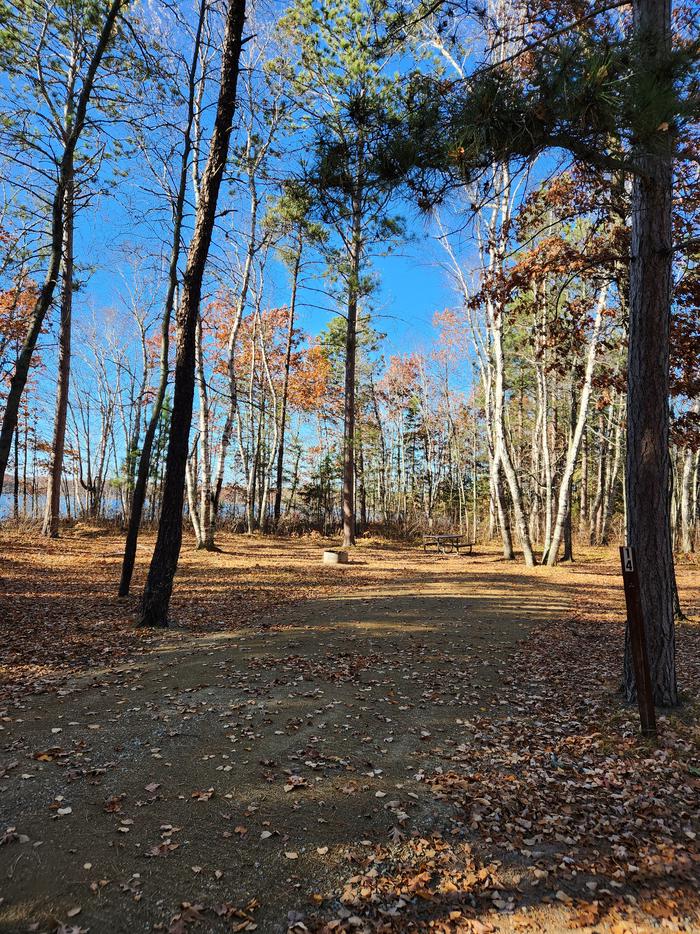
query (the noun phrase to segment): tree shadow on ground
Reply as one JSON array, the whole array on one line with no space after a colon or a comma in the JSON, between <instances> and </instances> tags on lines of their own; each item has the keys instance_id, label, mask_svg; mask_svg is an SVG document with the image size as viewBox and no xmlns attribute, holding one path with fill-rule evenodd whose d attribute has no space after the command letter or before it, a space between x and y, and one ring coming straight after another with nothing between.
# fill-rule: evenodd
<instances>
[{"instance_id":1,"label":"tree shadow on ground","mask_svg":"<svg viewBox=\"0 0 700 934\"><path fill-rule=\"evenodd\" d=\"M677 864L678 849L664 853L659 836L677 841L687 807L658 825L663 776L684 787L670 757L651 785L647 765L637 762L634 743L617 749L623 726L596 740L607 715L627 720L629 713L597 680L619 631L570 618L580 579L543 569L533 573L485 560L464 570L453 561L384 565L377 554L373 572L326 579L317 568L295 570L283 554L274 568L223 569L208 577L214 558L199 554L184 561L174 608L205 636L195 643L187 630L142 645L153 650L122 667L71 683L67 697L23 699L24 709L5 723L3 816L29 841L10 840L0 850L4 903L0 907L0 930L13 932L64 920L80 905L79 924L112 934L167 925L184 901L201 905L203 931L231 930L234 917L213 911L225 904L242 910L255 897L262 905L250 914L263 932L285 924L290 911L303 915L309 928L346 910L394 930L426 930L432 920L448 930L468 930L469 917L500 924L511 903L531 908L537 930L565 931L577 911L595 906L622 918L620 900L649 898L678 916L693 909L694 865ZM114 567L106 562L95 580L75 570L69 595L61 594L66 566L59 563L37 581L26 581L26 614L40 592L47 620L79 614L85 643L112 630L97 625ZM552 839L554 808L531 812L542 789L563 789L562 807L586 816L592 775L600 782L600 808L634 828L624 859L610 848L616 845L606 821L583 843ZM612 854L620 865L639 868L589 889L591 874L571 868ZM585 573L589 599L609 608L612 573ZM246 576L242 615L230 618L232 579ZM532 846L518 819L545 821L541 839ZM656 872L644 868L649 847L660 847ZM280 585L286 604L266 599ZM59 816L58 795L72 813ZM306 545L294 554L315 555ZM560 693L568 683L574 699Z\"/></svg>"}]
</instances>

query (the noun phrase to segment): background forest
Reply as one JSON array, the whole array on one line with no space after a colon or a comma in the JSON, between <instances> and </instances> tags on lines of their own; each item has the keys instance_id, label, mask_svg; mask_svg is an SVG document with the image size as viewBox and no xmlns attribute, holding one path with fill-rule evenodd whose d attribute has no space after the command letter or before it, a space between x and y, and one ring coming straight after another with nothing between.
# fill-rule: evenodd
<instances>
[{"instance_id":1,"label":"background forest","mask_svg":"<svg viewBox=\"0 0 700 934\"><path fill-rule=\"evenodd\" d=\"M0 258L0 357L6 406L2 438L2 518L41 522L45 535L57 535L59 518L115 521L130 530L121 591L127 592L139 523L157 523L161 512L178 337L192 331L183 352L195 382L193 419L173 419L182 438L187 517L200 548L213 549L222 523L249 532L344 531L345 544L373 526L401 536L438 528L459 530L475 540L500 539L507 559L520 549L527 564L571 558L578 542L600 544L623 539L627 520L625 441L633 177L623 156L642 130L620 124L639 77L629 71L630 10L622 4L588 11L563 38L555 20L569 9L495 0L485 8L301 1L252 9L239 11L238 33L232 33L232 7L213 0L192 4L62 2L6 3L0 8L2 75ZM696 547L700 506L698 358L698 181L697 142L693 5L673 14L678 58L668 79L676 107L670 386L673 547L688 553ZM451 140L445 140L439 90L447 100L479 67L483 86L471 96L474 107L504 97L503 120L512 118L504 79L549 92L533 109L544 125L549 105L581 132L550 130L547 145L510 130L507 154L475 137L480 122L450 106ZM647 96L643 120L653 121L670 106L658 85ZM593 138L606 140L607 155L595 158ZM576 115L561 110L566 93L575 97ZM227 95L232 121L220 133ZM546 36L550 58L537 55ZM651 130L668 136L669 122Z\"/></svg>"}]
</instances>

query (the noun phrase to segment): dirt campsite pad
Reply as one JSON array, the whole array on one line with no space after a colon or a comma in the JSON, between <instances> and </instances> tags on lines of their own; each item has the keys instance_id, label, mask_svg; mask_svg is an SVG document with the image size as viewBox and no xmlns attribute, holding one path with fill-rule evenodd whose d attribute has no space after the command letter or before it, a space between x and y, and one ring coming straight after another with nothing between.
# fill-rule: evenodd
<instances>
[{"instance_id":1,"label":"dirt campsite pad","mask_svg":"<svg viewBox=\"0 0 700 934\"><path fill-rule=\"evenodd\" d=\"M638 740L635 714L616 694L621 642L619 584L612 555L589 554L573 568L526 570L500 561L494 551L445 558L374 542L361 544L348 567L321 567L322 542L273 543L236 537L222 539L223 554L184 553L174 611L179 627L165 634L136 633L131 626L134 602L118 602L109 591L118 567L119 539L75 533L3 569L2 620L25 631L24 648L5 649L8 667L0 731L0 932L30 932L365 931L674 930L698 930L698 709L689 700L677 714L662 717L659 746ZM700 678L699 628L691 623L679 628L680 673L687 696L697 698ZM696 568L680 573L681 593L697 613Z\"/></svg>"}]
</instances>

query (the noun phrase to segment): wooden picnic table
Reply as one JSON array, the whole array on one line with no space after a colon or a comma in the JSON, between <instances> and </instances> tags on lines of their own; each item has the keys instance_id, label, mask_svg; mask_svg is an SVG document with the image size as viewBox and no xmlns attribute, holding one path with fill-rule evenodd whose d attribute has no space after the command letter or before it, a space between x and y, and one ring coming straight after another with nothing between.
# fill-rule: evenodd
<instances>
[{"instance_id":1,"label":"wooden picnic table","mask_svg":"<svg viewBox=\"0 0 700 934\"><path fill-rule=\"evenodd\" d=\"M443 554L456 552L461 554L461 549L468 548L470 555L472 552L472 548L475 543L469 540L465 535L459 534L429 534L427 533L423 535L423 549L426 553L430 547L435 547L436 551Z\"/></svg>"}]
</instances>

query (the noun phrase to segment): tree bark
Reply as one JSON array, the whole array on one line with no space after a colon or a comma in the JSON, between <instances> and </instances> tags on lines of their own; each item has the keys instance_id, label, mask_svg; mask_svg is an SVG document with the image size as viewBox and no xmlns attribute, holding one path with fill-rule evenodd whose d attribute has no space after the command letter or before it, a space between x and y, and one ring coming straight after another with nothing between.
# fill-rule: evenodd
<instances>
[{"instance_id":1,"label":"tree bark","mask_svg":"<svg viewBox=\"0 0 700 934\"><path fill-rule=\"evenodd\" d=\"M627 540L635 549L639 572L641 608L644 620L653 694L656 704L673 705L678 703L675 656L673 569L669 507L670 458L669 451L669 348L672 242L672 177L673 141L662 123L647 147L637 147L632 202L628 365L627 444L626 474L628 503ZM659 95L670 90L668 59L671 49L671 0L633 0L634 26L638 51L637 68L647 76L656 76ZM628 700L634 697L634 680L629 674L624 683ZM626 648L626 672L631 672L628 644Z\"/></svg>"},{"instance_id":2,"label":"tree bark","mask_svg":"<svg viewBox=\"0 0 700 934\"><path fill-rule=\"evenodd\" d=\"M177 315L177 338L173 408L167 454L161 513L157 539L143 596L139 620L140 625L163 627L168 625L168 611L182 538L183 502L189 433L191 425L195 382L195 353L196 329L204 274L216 217L219 190L227 161L234 113L245 13L245 0L229 0L222 51L221 82L208 159L201 183L193 233L183 280L182 299Z\"/></svg>"},{"instance_id":3,"label":"tree bark","mask_svg":"<svg viewBox=\"0 0 700 934\"><path fill-rule=\"evenodd\" d=\"M624 419L624 401L620 400L619 411L615 424L612 466L608 473L601 511L599 543L604 546L609 544L609 528L615 504L617 484L621 461L622 423Z\"/></svg>"},{"instance_id":4,"label":"tree bark","mask_svg":"<svg viewBox=\"0 0 700 934\"><path fill-rule=\"evenodd\" d=\"M251 199L250 204L250 216L247 248L240 289L233 321L230 328L227 343L227 371L229 390L229 397L226 417L221 437L216 475L214 482L213 504L214 514L218 514L225 470L226 457L233 433L234 423L240 416L238 408L238 390L235 366L235 353L236 343L246 304L257 246L256 239L258 209L259 201L255 179L254 163L248 158L248 180Z\"/></svg>"},{"instance_id":5,"label":"tree bark","mask_svg":"<svg viewBox=\"0 0 700 934\"><path fill-rule=\"evenodd\" d=\"M287 407L295 315L296 298L299 272L301 262L302 246L300 238L295 256L292 274L292 281L285 360L285 364L280 416L279 445L277 454L276 477L276 484L273 517L275 527L279 524L281 516L282 495Z\"/></svg>"},{"instance_id":6,"label":"tree bark","mask_svg":"<svg viewBox=\"0 0 700 934\"><path fill-rule=\"evenodd\" d=\"M550 549L552 538L553 505L554 499L554 483L552 461L550 449L549 414L549 399L547 375L546 371L542 365L538 378L541 386L540 391L542 402L541 442L542 462L542 470L544 478L545 495L544 500L544 513L543 564Z\"/></svg>"},{"instance_id":7,"label":"tree bark","mask_svg":"<svg viewBox=\"0 0 700 934\"><path fill-rule=\"evenodd\" d=\"M342 511L343 523L343 548L355 545L354 462L355 401L355 384L358 296L361 255L361 208L356 196L353 203L352 234L352 247L350 259L350 279L348 287L346 345L345 352L344 412Z\"/></svg>"},{"instance_id":8,"label":"tree bark","mask_svg":"<svg viewBox=\"0 0 700 934\"><path fill-rule=\"evenodd\" d=\"M692 506L693 468L694 460L694 453L692 447L686 447L683 456L683 465L681 474L680 495L681 540L680 545L681 551L685 553L691 553L694 547L693 536L694 520ZM692 412L700 415L700 398L693 400L691 407Z\"/></svg>"},{"instance_id":9,"label":"tree bark","mask_svg":"<svg viewBox=\"0 0 700 934\"><path fill-rule=\"evenodd\" d=\"M502 541L503 555L505 560L510 561L515 559L508 508L505 498L502 469L499 455L494 454L491 465L491 494L497 518Z\"/></svg>"},{"instance_id":10,"label":"tree bark","mask_svg":"<svg viewBox=\"0 0 700 934\"><path fill-rule=\"evenodd\" d=\"M197 494L195 477L195 473L197 469L197 447L199 439L197 437L193 446L193 450L187 460L185 473L186 481L186 488L188 511L198 547L203 538L202 534L199 507L197 500Z\"/></svg>"},{"instance_id":11,"label":"tree bark","mask_svg":"<svg viewBox=\"0 0 700 934\"><path fill-rule=\"evenodd\" d=\"M299 471L302 449L301 445L297 443L297 449L296 456L292 473L292 481L290 487L290 495L285 510L285 515L290 516L294 505L294 501L298 484Z\"/></svg>"},{"instance_id":12,"label":"tree bark","mask_svg":"<svg viewBox=\"0 0 700 934\"><path fill-rule=\"evenodd\" d=\"M159 425L167 388L169 373L170 322L176 298L178 277L177 267L180 255L183 214L186 194L189 162L192 145L191 131L194 118L197 66L207 4L208 0L201 0L198 20L188 78L188 102L187 121L183 138L183 146L177 192L173 213L173 227L168 275L168 287L165 299L161 329L161 350L159 380L158 387L143 440L132 497L119 590L119 597L128 596L134 568L139 530L146 497L153 445Z\"/></svg>"},{"instance_id":13,"label":"tree bark","mask_svg":"<svg viewBox=\"0 0 700 934\"><path fill-rule=\"evenodd\" d=\"M214 539L214 517L211 475L211 457L209 427L210 416L208 395L204 368L203 347L203 337L201 315L198 315L195 351L197 382L199 393L199 418L200 476L201 480L199 513L200 517L200 532L197 541L197 548L212 551L216 550Z\"/></svg>"},{"instance_id":14,"label":"tree bark","mask_svg":"<svg viewBox=\"0 0 700 934\"><path fill-rule=\"evenodd\" d=\"M589 542L592 546L597 543L597 531L600 526L599 518L602 507L606 478L606 466L608 458L608 434L603 413L601 411L598 421L598 457L596 494L590 505ZM610 424L612 424L612 405L610 415Z\"/></svg>"},{"instance_id":15,"label":"tree bark","mask_svg":"<svg viewBox=\"0 0 700 934\"><path fill-rule=\"evenodd\" d=\"M607 293L607 285L599 295L594 323L589 345L584 380L579 401L578 413L568 448L565 466L559 489L556 520L550 546L547 550L543 562L552 567L556 562L566 520L570 522L571 490L572 479L588 414L588 409L592 387L592 381L603 314Z\"/></svg>"},{"instance_id":16,"label":"tree bark","mask_svg":"<svg viewBox=\"0 0 700 934\"><path fill-rule=\"evenodd\" d=\"M269 367L268 352L265 342L265 336L260 317L260 309L258 304L257 312L260 324L259 333L259 339L261 359L265 380L270 397L271 423L271 435L267 444L269 451L266 459L263 448L262 437L264 427L265 409L265 393L263 380L261 382L262 398L263 402L260 422L261 446L262 481L260 485L260 497L259 518L264 531L269 523L269 494L272 472L277 456L279 437L279 428L277 418L278 404L274 381Z\"/></svg>"},{"instance_id":17,"label":"tree bark","mask_svg":"<svg viewBox=\"0 0 700 934\"><path fill-rule=\"evenodd\" d=\"M380 413L375 384L370 373L370 389L372 404L378 436L380 459L380 464L377 472L378 496L381 511L382 521L386 524L389 520L387 489L387 478L390 467L388 460L387 444L384 427Z\"/></svg>"},{"instance_id":18,"label":"tree bark","mask_svg":"<svg viewBox=\"0 0 700 934\"><path fill-rule=\"evenodd\" d=\"M365 480L365 471L364 448L361 430L358 434L358 453L357 464L358 486L358 495L360 506L360 530L361 534L366 532L368 525L367 494Z\"/></svg>"},{"instance_id":19,"label":"tree bark","mask_svg":"<svg viewBox=\"0 0 700 934\"><path fill-rule=\"evenodd\" d=\"M354 439L355 417L355 372L356 348L357 296L354 290L348 302L345 368L344 401L343 473L342 504L343 526L343 548L355 545L354 486Z\"/></svg>"},{"instance_id":20,"label":"tree bark","mask_svg":"<svg viewBox=\"0 0 700 934\"><path fill-rule=\"evenodd\" d=\"M511 459L505 428L503 411L505 395L501 310L495 309L492 314L492 331L495 368L494 409L493 413L496 453L508 485L514 512L515 521L526 566L534 567L535 563L527 520L525 514L520 483Z\"/></svg>"},{"instance_id":21,"label":"tree bark","mask_svg":"<svg viewBox=\"0 0 700 934\"><path fill-rule=\"evenodd\" d=\"M586 424L582 440L582 452L580 478L579 526L578 530L580 535L584 532L588 509L588 426Z\"/></svg>"},{"instance_id":22,"label":"tree bark","mask_svg":"<svg viewBox=\"0 0 700 934\"><path fill-rule=\"evenodd\" d=\"M47 313L52 303L61 263L64 237L64 205L66 188L71 178L75 150L86 123L87 110L98 70L105 52L111 41L117 16L127 0L112 0L104 19L98 40L87 68L75 109L74 119L57 166L58 174L52 204L50 245L47 272L30 317L29 326L20 351L7 396L0 434L0 490L2 488L11 448L13 435L17 425L20 403L26 384L33 354Z\"/></svg>"},{"instance_id":23,"label":"tree bark","mask_svg":"<svg viewBox=\"0 0 700 934\"><path fill-rule=\"evenodd\" d=\"M61 483L63 468L70 377L73 280L74 185L71 168L70 176L67 181L64 205L64 233L62 271L62 282L58 352L58 374L51 454L48 478L45 512L42 532L45 537L58 538L59 526Z\"/></svg>"},{"instance_id":24,"label":"tree bark","mask_svg":"<svg viewBox=\"0 0 700 934\"><path fill-rule=\"evenodd\" d=\"M13 483L13 517L16 522L19 517L19 497L20 475L19 442L19 431L16 431L14 438L14 472Z\"/></svg>"}]
</instances>

